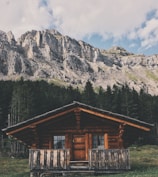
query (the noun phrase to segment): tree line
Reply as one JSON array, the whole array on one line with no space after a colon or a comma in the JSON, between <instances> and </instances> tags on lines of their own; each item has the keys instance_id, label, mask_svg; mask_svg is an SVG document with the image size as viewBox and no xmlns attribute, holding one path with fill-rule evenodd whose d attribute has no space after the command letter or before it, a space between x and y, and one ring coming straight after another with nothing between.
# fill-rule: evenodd
<instances>
[{"instance_id":1,"label":"tree line","mask_svg":"<svg viewBox=\"0 0 158 177\"><path fill-rule=\"evenodd\" d=\"M139 93L135 90L130 88L126 85L109 87L105 90L100 86L96 91L93 87L90 81L88 81L82 91L78 88L73 88L72 86L66 87L62 87L42 80L40 81L25 81L22 79L18 81L0 81L0 130L6 127L17 123L25 120L54 109L70 103L74 101L78 101L89 105L109 111L129 116L130 117L150 123L158 124L158 96L153 96L146 93L142 90ZM1 130L0 134L2 134Z\"/></svg>"}]
</instances>

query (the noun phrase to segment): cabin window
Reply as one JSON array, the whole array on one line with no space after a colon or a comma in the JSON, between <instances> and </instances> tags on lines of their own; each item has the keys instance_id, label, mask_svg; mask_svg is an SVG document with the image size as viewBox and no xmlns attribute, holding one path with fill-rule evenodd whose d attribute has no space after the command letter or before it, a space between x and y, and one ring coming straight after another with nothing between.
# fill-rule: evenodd
<instances>
[{"instance_id":1,"label":"cabin window","mask_svg":"<svg viewBox=\"0 0 158 177\"><path fill-rule=\"evenodd\" d=\"M92 147L95 148L103 149L104 147L104 135L93 135L92 140Z\"/></svg>"},{"instance_id":2,"label":"cabin window","mask_svg":"<svg viewBox=\"0 0 158 177\"><path fill-rule=\"evenodd\" d=\"M53 139L54 144L53 142L54 146L54 149L64 149L65 147L65 136L54 136L54 141Z\"/></svg>"}]
</instances>

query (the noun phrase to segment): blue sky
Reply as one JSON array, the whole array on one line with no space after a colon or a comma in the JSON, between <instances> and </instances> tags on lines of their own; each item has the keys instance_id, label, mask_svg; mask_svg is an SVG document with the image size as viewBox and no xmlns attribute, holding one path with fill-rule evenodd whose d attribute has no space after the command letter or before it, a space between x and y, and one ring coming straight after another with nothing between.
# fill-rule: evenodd
<instances>
[{"instance_id":1,"label":"blue sky","mask_svg":"<svg viewBox=\"0 0 158 177\"><path fill-rule=\"evenodd\" d=\"M147 55L158 54L158 0L85 0L18 0L0 0L1 5L0 8L0 30L7 32L12 31L16 38L27 31L34 30L55 29L64 35L67 35L78 40L82 40L89 43L94 46L103 49L108 49L114 46L119 46L124 48L130 52Z\"/></svg>"}]
</instances>

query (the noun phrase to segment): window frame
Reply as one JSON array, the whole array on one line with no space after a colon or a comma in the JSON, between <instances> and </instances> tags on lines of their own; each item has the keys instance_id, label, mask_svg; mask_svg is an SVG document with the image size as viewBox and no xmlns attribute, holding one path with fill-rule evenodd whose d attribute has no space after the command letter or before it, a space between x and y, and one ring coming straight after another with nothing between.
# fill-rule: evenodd
<instances>
[{"instance_id":1,"label":"window frame","mask_svg":"<svg viewBox=\"0 0 158 177\"><path fill-rule=\"evenodd\" d=\"M105 147L104 148L105 144L104 134L92 134L92 148L95 149L104 149Z\"/></svg>"},{"instance_id":2,"label":"window frame","mask_svg":"<svg viewBox=\"0 0 158 177\"><path fill-rule=\"evenodd\" d=\"M65 149L65 145L66 137L65 135L53 135L53 149Z\"/></svg>"}]
</instances>

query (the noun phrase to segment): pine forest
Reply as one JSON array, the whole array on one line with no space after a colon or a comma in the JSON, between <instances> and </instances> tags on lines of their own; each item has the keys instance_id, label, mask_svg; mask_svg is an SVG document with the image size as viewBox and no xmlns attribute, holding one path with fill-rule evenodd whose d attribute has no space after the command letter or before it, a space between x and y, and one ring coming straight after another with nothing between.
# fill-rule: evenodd
<instances>
[{"instance_id":1,"label":"pine forest","mask_svg":"<svg viewBox=\"0 0 158 177\"><path fill-rule=\"evenodd\" d=\"M146 93L142 90L138 93L133 89L130 89L127 85L108 87L106 91L101 87L94 89L90 81L88 81L83 89L75 88L71 86L67 87L62 87L42 80L40 81L25 81L22 79L18 81L0 81L0 130L4 128L25 120L54 109L73 102L73 101L77 101L99 108L109 111L121 114L150 123L158 125L158 96L153 96ZM150 133L149 137L144 137L142 143L148 143L152 144L156 142L157 131L156 128ZM5 137L2 131L0 131L0 136Z\"/></svg>"}]
</instances>

